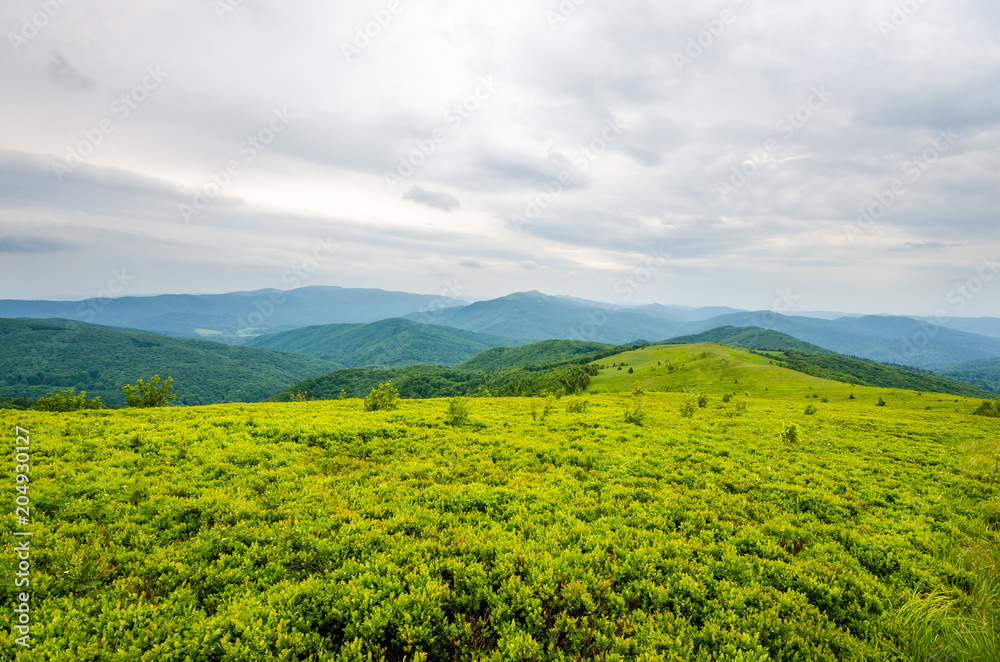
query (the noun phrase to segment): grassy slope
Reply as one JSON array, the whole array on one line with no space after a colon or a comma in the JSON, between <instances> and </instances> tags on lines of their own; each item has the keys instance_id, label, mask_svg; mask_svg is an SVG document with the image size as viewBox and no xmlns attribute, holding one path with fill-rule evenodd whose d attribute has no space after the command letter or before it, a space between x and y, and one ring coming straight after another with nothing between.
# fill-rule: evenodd
<instances>
[{"instance_id":1,"label":"grassy slope","mask_svg":"<svg viewBox=\"0 0 1000 662\"><path fill-rule=\"evenodd\" d=\"M320 650L403 659L421 653L441 659L590 659L751 660L899 660L910 639L897 614L914 593L942 590L961 597L978 574L952 560L949 552L977 546L1000 515L992 468L977 463L982 451L996 454L995 423L968 415L964 401L937 412L874 407L874 389L859 388L859 401L834 401L805 417L798 397L767 399L751 398L743 415L715 396L690 419L679 416L685 395L661 392L641 399L649 415L643 428L623 423L622 412L634 398L624 395L587 396L591 407L583 414L567 414L560 403L544 421L533 421L524 399L471 400L472 428L443 426L446 401L407 401L398 412L364 414L359 401L180 408L62 415L0 412L0 430L25 425L32 433L32 528L43 554L32 568L33 650L24 652L5 636L0 644L3 659L94 658L98 649L122 652L112 659L139 659L141 650L164 662L191 658L302 659ZM793 421L803 428L798 445L784 444L781 433ZM13 519L3 518L0 534L11 540ZM709 386L713 370L703 364L701 384ZM4 604L12 604L10 582L2 587ZM772 384L765 368L754 388Z\"/></svg>"},{"instance_id":2,"label":"grassy slope","mask_svg":"<svg viewBox=\"0 0 1000 662\"><path fill-rule=\"evenodd\" d=\"M608 366L592 379L588 391L594 393L631 391L636 381L648 391L684 391L697 393L749 395L757 397L799 397L817 395L834 399L848 398L851 393L866 393L876 401L881 396L893 405L907 402L940 408L960 397L963 401L970 396L938 395L926 392L922 397L912 390L901 388L861 389L857 386L780 367L780 361L737 348L706 343L692 345L672 346L652 346L599 360L598 364ZM620 371L611 363L628 364ZM971 397L979 398L978 392L971 392ZM634 374L627 373L629 366L634 370ZM671 373L670 366L677 369Z\"/></svg>"},{"instance_id":3,"label":"grassy slope","mask_svg":"<svg viewBox=\"0 0 1000 662\"><path fill-rule=\"evenodd\" d=\"M420 364L453 365L494 347L518 345L525 341L439 326L423 324L403 319L390 319L366 325L336 325L314 326L261 337L248 342L249 346L299 353L336 362L347 367L400 367Z\"/></svg>"},{"instance_id":4,"label":"grassy slope","mask_svg":"<svg viewBox=\"0 0 1000 662\"><path fill-rule=\"evenodd\" d=\"M156 374L174 377L178 404L201 404L261 400L297 381L337 369L338 364L304 356L203 341L180 339L155 334L52 320L0 320L0 397L28 397L32 399L66 388L87 391L89 397L100 396L105 403L125 405L122 386Z\"/></svg>"}]
</instances>

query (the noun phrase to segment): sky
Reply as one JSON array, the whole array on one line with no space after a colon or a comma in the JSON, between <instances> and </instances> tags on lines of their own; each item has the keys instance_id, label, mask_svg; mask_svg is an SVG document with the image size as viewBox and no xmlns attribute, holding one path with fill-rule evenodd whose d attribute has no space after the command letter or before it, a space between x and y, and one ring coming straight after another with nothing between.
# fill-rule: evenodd
<instances>
[{"instance_id":1,"label":"sky","mask_svg":"<svg viewBox=\"0 0 1000 662\"><path fill-rule=\"evenodd\" d=\"M689 2L570 0L445 1L375 0L147 0L7 0L0 10L0 260L0 298L29 299L235 291L331 284L484 299L530 289L618 304L651 303L924 315L1000 316L1000 41L1000 7L995 0L843 0L837 3L749 0Z\"/></svg>"}]
</instances>

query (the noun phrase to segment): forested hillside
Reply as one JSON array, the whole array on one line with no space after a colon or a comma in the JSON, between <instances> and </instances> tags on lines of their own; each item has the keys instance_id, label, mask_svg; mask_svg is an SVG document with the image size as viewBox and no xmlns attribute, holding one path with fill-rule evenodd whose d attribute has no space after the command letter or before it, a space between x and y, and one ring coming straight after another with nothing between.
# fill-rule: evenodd
<instances>
[{"instance_id":1,"label":"forested hillside","mask_svg":"<svg viewBox=\"0 0 1000 662\"><path fill-rule=\"evenodd\" d=\"M20 320L0 319L0 397L37 399L47 393L67 389L86 391L89 397L99 396L106 404L125 405L122 386L156 374L175 379L176 404L192 405L217 403L261 401L301 379L326 373L342 367L335 363L306 356L204 341L181 339L154 334L57 320Z\"/></svg>"}]
</instances>

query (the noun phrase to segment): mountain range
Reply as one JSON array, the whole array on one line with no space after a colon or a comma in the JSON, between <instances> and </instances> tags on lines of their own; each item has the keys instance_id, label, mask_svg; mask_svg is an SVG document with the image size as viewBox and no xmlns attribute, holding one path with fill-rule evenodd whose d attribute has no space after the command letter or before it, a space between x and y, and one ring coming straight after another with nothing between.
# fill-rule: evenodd
<instances>
[{"instance_id":1,"label":"mountain range","mask_svg":"<svg viewBox=\"0 0 1000 662\"><path fill-rule=\"evenodd\" d=\"M194 295L125 296L107 299L95 298L82 301L40 301L0 300L0 318L60 319L150 331L167 335L240 343L256 336L314 325L342 323L362 324L466 303L454 298L378 290L314 286L285 291L270 289L222 294Z\"/></svg>"},{"instance_id":2,"label":"mountain range","mask_svg":"<svg viewBox=\"0 0 1000 662\"><path fill-rule=\"evenodd\" d=\"M192 341L197 338L244 345L245 359L279 366L283 387L305 377L338 368L371 367L389 369L421 364L454 366L491 349L498 364L504 364L502 349L547 340L573 340L587 347L648 343L705 341L741 345L757 349L786 349L809 353L829 352L939 372L982 388L1000 389L1000 318L953 319L944 327L916 317L816 313L793 315L718 307L697 308L659 304L612 306L574 297L550 296L536 291L516 293L490 300L469 303L456 299L378 290L331 287L310 287L290 291L264 290L215 295L171 295L90 300L81 302L0 301L0 317L34 317L36 340L21 333L16 347L8 334L0 358L11 363L0 379L6 381L5 398L21 380L11 378L14 365L32 351L31 342L47 343L36 319L66 315L70 318L52 322L53 328L72 324L108 333L114 328L127 328L132 335L152 332ZM67 366L105 360L100 352L114 352L127 346L104 337L79 351L77 358L66 353L51 364ZM224 357L217 342L187 347L135 337L133 347L152 342L200 357L189 362L216 366ZM129 354L139 374L115 376L115 380L138 378L149 368L165 372L173 363L154 364ZM57 385L67 380L54 377L31 386ZM94 378L72 380L74 385L94 387ZM289 363L290 357L315 363ZM80 323L98 320L102 327Z\"/></svg>"}]
</instances>

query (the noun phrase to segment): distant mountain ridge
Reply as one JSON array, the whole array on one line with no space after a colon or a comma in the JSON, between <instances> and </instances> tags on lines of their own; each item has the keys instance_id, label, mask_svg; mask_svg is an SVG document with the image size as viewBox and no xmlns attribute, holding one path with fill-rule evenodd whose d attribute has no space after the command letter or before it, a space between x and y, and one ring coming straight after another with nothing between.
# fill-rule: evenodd
<instances>
[{"instance_id":1,"label":"distant mountain ridge","mask_svg":"<svg viewBox=\"0 0 1000 662\"><path fill-rule=\"evenodd\" d=\"M721 327L758 327L849 356L922 368L1000 358L1000 318L954 318L944 327L914 317L808 313L789 315L766 311L739 311L725 307L693 307L656 304L624 306L565 296L549 296L536 291L514 293L500 298L469 303L455 299L377 290L328 287L309 287L291 291L265 290L217 295L168 295L157 297L130 297L82 302L0 301L0 317L63 317L184 337L195 337L237 344L246 343L256 337L308 327L335 324L369 324L395 318L509 339L514 344L558 339L615 344L647 342L700 334ZM372 353L349 360L374 365L392 365L406 353L384 346L391 356L383 359ZM452 361L444 345L434 360ZM350 341L359 348L366 344L363 337Z\"/></svg>"},{"instance_id":2,"label":"distant mountain ridge","mask_svg":"<svg viewBox=\"0 0 1000 662\"><path fill-rule=\"evenodd\" d=\"M205 339L239 343L255 336L321 324L350 323L369 323L408 315L422 310L464 305L463 301L444 297L378 290L314 286L285 291L272 289L207 295L168 295L95 299L73 302L0 300L0 318L61 319L136 329L180 337Z\"/></svg>"},{"instance_id":3,"label":"distant mountain ridge","mask_svg":"<svg viewBox=\"0 0 1000 662\"><path fill-rule=\"evenodd\" d=\"M361 367L393 368L421 364L454 365L492 348L514 346L526 342L509 338L484 334L447 327L420 323L400 318L394 318L364 325L349 324L313 326L259 337L250 341L247 346L266 349L294 352L336 362L348 368Z\"/></svg>"}]
</instances>

